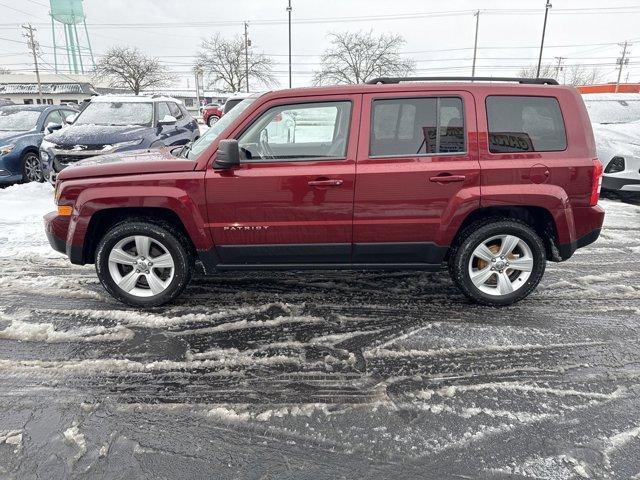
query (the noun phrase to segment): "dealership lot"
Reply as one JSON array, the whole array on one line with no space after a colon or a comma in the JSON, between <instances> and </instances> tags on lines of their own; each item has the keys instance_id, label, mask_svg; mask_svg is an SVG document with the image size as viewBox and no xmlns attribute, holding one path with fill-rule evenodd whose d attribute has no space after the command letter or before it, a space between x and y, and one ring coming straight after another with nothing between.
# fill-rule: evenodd
<instances>
[{"instance_id":1,"label":"dealership lot","mask_svg":"<svg viewBox=\"0 0 640 480\"><path fill-rule=\"evenodd\" d=\"M236 273L196 279L176 304L146 312L127 309L106 295L90 267L72 266L47 248L39 218L51 201L49 186L30 184L0 191L7 209L0 217L0 384L0 472L3 477L154 478L174 477L265 478L398 478L442 478L443 474L560 478L629 478L640 473L635 459L640 453L640 346L640 206L617 200L602 200L607 216L601 238L564 264L550 263L540 288L529 299L509 308L494 309L468 304L443 273L341 272Z\"/></svg>"}]
</instances>

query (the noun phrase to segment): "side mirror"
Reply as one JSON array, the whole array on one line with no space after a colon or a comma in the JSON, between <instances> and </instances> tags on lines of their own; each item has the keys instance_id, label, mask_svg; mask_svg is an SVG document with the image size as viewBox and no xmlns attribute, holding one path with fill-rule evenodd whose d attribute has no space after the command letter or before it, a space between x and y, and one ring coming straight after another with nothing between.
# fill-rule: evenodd
<instances>
[{"instance_id":1,"label":"side mirror","mask_svg":"<svg viewBox=\"0 0 640 480\"><path fill-rule=\"evenodd\" d=\"M50 122L46 125L45 129L45 133L48 134L49 134L53 132L62 128L62 125L57 123L51 122Z\"/></svg>"},{"instance_id":2,"label":"side mirror","mask_svg":"<svg viewBox=\"0 0 640 480\"><path fill-rule=\"evenodd\" d=\"M78 116L78 114L69 114L65 119L66 123L69 124L73 124L76 120Z\"/></svg>"},{"instance_id":3,"label":"side mirror","mask_svg":"<svg viewBox=\"0 0 640 480\"><path fill-rule=\"evenodd\" d=\"M230 169L239 166L240 162L240 153L238 141L234 139L226 139L220 141L214 163L214 169Z\"/></svg>"},{"instance_id":4,"label":"side mirror","mask_svg":"<svg viewBox=\"0 0 640 480\"><path fill-rule=\"evenodd\" d=\"M177 119L174 116L166 114L158 123L159 126L168 125L172 125L177 123Z\"/></svg>"}]
</instances>

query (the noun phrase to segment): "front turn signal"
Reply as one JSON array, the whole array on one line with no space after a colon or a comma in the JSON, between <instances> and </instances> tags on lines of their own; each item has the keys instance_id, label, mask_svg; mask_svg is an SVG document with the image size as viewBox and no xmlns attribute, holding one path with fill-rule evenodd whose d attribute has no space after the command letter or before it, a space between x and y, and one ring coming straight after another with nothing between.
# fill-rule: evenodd
<instances>
[{"instance_id":1,"label":"front turn signal","mask_svg":"<svg viewBox=\"0 0 640 480\"><path fill-rule=\"evenodd\" d=\"M72 206L62 205L57 206L58 215L63 216L71 216L73 210Z\"/></svg>"}]
</instances>

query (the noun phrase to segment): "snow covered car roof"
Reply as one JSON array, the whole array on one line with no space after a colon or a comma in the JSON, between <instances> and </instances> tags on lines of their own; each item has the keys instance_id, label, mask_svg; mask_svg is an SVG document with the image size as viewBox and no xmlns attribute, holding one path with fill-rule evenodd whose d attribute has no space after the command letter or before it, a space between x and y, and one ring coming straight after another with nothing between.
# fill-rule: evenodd
<instances>
[{"instance_id":1,"label":"snow covered car roof","mask_svg":"<svg viewBox=\"0 0 640 480\"><path fill-rule=\"evenodd\" d=\"M639 101L640 99L640 93L593 93L591 94L582 94L583 99L586 101L622 101L626 100Z\"/></svg>"},{"instance_id":2,"label":"snow covered car roof","mask_svg":"<svg viewBox=\"0 0 640 480\"><path fill-rule=\"evenodd\" d=\"M133 103L149 103L167 101L176 102L174 103L182 104L183 102L177 99L167 96L129 95L112 95L109 94L92 97L91 102L98 103L106 103L117 102L126 103L124 102Z\"/></svg>"}]
</instances>

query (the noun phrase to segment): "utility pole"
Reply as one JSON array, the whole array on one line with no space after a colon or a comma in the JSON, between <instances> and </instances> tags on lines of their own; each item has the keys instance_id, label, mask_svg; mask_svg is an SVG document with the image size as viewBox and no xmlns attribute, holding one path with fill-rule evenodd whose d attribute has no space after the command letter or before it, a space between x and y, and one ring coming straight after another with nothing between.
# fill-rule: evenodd
<instances>
[{"instance_id":1,"label":"utility pole","mask_svg":"<svg viewBox=\"0 0 640 480\"><path fill-rule=\"evenodd\" d=\"M476 16L475 38L474 45L473 57L472 70L472 79L475 75L475 71L477 54L478 34L479 26L480 10L477 10L474 16Z\"/></svg>"},{"instance_id":2,"label":"utility pole","mask_svg":"<svg viewBox=\"0 0 640 480\"><path fill-rule=\"evenodd\" d=\"M37 58L37 50L39 47L38 43L35 39L34 33L37 29L30 24L26 24L21 27L26 31L25 36L27 39L27 46L31 49L33 57L34 64L38 87L38 94L40 101L40 103L44 103L42 93L42 88L40 79L38 63Z\"/></svg>"},{"instance_id":3,"label":"utility pole","mask_svg":"<svg viewBox=\"0 0 640 480\"><path fill-rule=\"evenodd\" d=\"M200 79L203 72L203 70L199 67L195 67L197 68L194 68L195 77L196 99L197 97L198 108L202 107L201 106L201 98Z\"/></svg>"},{"instance_id":4,"label":"utility pole","mask_svg":"<svg viewBox=\"0 0 640 480\"><path fill-rule=\"evenodd\" d=\"M291 21L292 9L291 0L288 0L288 6L286 9L288 13L288 50L289 72L289 88L292 88L292 53L291 30Z\"/></svg>"},{"instance_id":5,"label":"utility pole","mask_svg":"<svg viewBox=\"0 0 640 480\"><path fill-rule=\"evenodd\" d=\"M620 44L623 48L621 57L617 59L617 63L619 66L619 70L615 89L615 93L618 93L622 72L624 65L628 65L629 61L627 54L627 49L630 44L626 41L622 44Z\"/></svg>"},{"instance_id":6,"label":"utility pole","mask_svg":"<svg viewBox=\"0 0 640 480\"><path fill-rule=\"evenodd\" d=\"M563 59L564 58L560 56L558 57L554 57L557 61L557 63L555 71L555 76L556 80L557 80L559 76L559 72L563 70L562 63Z\"/></svg>"},{"instance_id":7,"label":"utility pole","mask_svg":"<svg viewBox=\"0 0 640 480\"><path fill-rule=\"evenodd\" d=\"M543 26L542 36L538 62L536 78L539 78L540 74L542 58L544 44L546 29L547 19L549 10L552 6L550 0L546 0L545 9L544 21Z\"/></svg>"},{"instance_id":8,"label":"utility pole","mask_svg":"<svg viewBox=\"0 0 640 480\"><path fill-rule=\"evenodd\" d=\"M248 22L244 21L244 28L245 50L245 62L246 84L246 91L249 92L249 74L248 53L248 48L251 44L251 42L249 38L248 37Z\"/></svg>"}]
</instances>

